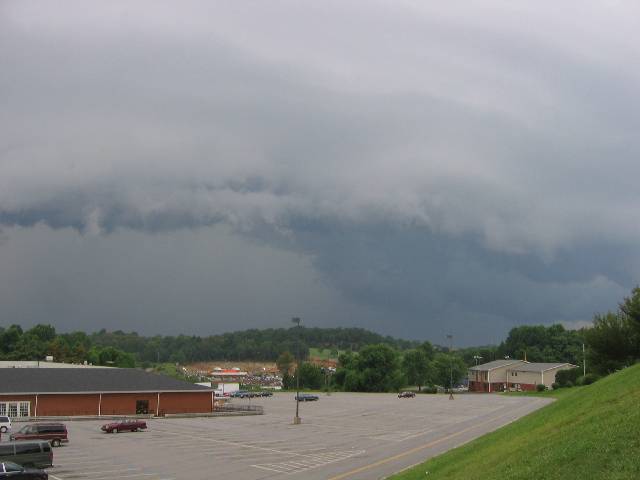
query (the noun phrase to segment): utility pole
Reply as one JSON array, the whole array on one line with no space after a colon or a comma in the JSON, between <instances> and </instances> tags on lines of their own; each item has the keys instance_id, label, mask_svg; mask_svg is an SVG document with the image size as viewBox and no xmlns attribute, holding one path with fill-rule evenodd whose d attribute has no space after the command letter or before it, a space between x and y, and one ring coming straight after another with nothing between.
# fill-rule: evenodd
<instances>
[{"instance_id":1,"label":"utility pole","mask_svg":"<svg viewBox=\"0 0 640 480\"><path fill-rule=\"evenodd\" d=\"M301 423L301 420L299 416L299 405L300 395L299 388L300 366L300 348L299 341L300 343L300 338L298 338L298 342L296 342L297 363L296 374L296 410L293 425L297 425ZM300 337L300 327L301 319L298 317L294 317L291 321L296 324L298 331L298 336Z\"/></svg>"},{"instance_id":2,"label":"utility pole","mask_svg":"<svg viewBox=\"0 0 640 480\"><path fill-rule=\"evenodd\" d=\"M453 346L452 348L453 343L452 338L453 340L453 335L449 334L448 333L447 338L449 340L449 344L450 366L450 392L449 399L452 400L454 399L453 394L453 358L452 354Z\"/></svg>"},{"instance_id":3,"label":"utility pole","mask_svg":"<svg viewBox=\"0 0 640 480\"><path fill-rule=\"evenodd\" d=\"M583 376L587 375L586 374L586 356L585 349L585 345L583 342L582 346L583 360Z\"/></svg>"}]
</instances>

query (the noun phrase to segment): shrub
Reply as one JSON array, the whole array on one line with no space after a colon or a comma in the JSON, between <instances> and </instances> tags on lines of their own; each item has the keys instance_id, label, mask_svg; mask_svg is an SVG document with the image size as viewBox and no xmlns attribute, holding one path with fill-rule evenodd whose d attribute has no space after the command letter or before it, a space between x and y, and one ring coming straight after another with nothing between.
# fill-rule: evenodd
<instances>
[{"instance_id":1,"label":"shrub","mask_svg":"<svg viewBox=\"0 0 640 480\"><path fill-rule=\"evenodd\" d=\"M560 384L556 382L554 382L551 386L551 387L553 390L557 390L557 389L561 388Z\"/></svg>"},{"instance_id":2,"label":"shrub","mask_svg":"<svg viewBox=\"0 0 640 480\"><path fill-rule=\"evenodd\" d=\"M434 394L438 393L438 388L435 386L428 386L422 388L421 393L430 394Z\"/></svg>"},{"instance_id":3,"label":"shrub","mask_svg":"<svg viewBox=\"0 0 640 480\"><path fill-rule=\"evenodd\" d=\"M555 381L562 387L569 386L568 383L575 384L577 380L580 375L580 368L571 368L573 369L563 370L557 372Z\"/></svg>"},{"instance_id":4,"label":"shrub","mask_svg":"<svg viewBox=\"0 0 640 480\"><path fill-rule=\"evenodd\" d=\"M579 385L589 385L593 383L599 379L599 377L592 373L590 373L585 375L578 378L576 383Z\"/></svg>"},{"instance_id":5,"label":"shrub","mask_svg":"<svg viewBox=\"0 0 640 480\"><path fill-rule=\"evenodd\" d=\"M537 386L536 384L536 389L538 392L542 392L546 390L548 388L543 384L538 384Z\"/></svg>"}]
</instances>

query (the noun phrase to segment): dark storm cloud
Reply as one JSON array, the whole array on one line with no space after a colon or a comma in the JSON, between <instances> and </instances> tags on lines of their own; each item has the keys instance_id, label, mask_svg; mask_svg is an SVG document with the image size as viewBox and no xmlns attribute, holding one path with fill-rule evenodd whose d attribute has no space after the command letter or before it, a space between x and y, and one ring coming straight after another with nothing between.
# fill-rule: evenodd
<instances>
[{"instance_id":1,"label":"dark storm cloud","mask_svg":"<svg viewBox=\"0 0 640 480\"><path fill-rule=\"evenodd\" d=\"M11 233L44 224L66 238L70 227L86 237L105 235L104 242L128 231L149 232L148 243L182 230L227 228L255 244L303 255L334 291L332 311L355 308L351 321L411 336L441 335L447 329L465 333L467 341L496 339L494 332L522 322L583 322L596 310L610 308L637 280L640 269L640 196L635 185L639 173L640 94L636 6L606 7L596 3L568 2L548 13L535 4L488 3L482 7L430 6L412 2L330 2L315 5L286 2L246 5L203 2L112 2L87 8L85 2L66 1L54 8L39 2L13 1L0 6L0 101L0 224Z\"/></svg>"}]
</instances>

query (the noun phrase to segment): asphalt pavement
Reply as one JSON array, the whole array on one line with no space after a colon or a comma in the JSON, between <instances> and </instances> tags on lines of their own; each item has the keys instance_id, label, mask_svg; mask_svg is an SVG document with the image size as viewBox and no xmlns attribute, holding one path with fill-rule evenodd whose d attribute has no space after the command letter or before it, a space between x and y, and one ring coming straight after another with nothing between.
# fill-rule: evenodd
<instances>
[{"instance_id":1,"label":"asphalt pavement","mask_svg":"<svg viewBox=\"0 0 640 480\"><path fill-rule=\"evenodd\" d=\"M296 478L314 480L367 480L383 478L502 426L545 405L551 400L541 398L487 394L460 394L450 401L447 395L419 395L415 398L398 399L394 394L364 394L346 393L320 394L320 401L300 403L301 425L292 425L295 408L294 394L284 393L268 398L232 401L239 404L259 404L265 407L265 415L241 417L150 419L147 432L106 434L98 430L103 421L67 421L70 443L54 450L54 467L49 470L51 480L85 479L90 480L125 479L167 480L172 479L207 480L223 476L237 480Z\"/></svg>"}]
</instances>

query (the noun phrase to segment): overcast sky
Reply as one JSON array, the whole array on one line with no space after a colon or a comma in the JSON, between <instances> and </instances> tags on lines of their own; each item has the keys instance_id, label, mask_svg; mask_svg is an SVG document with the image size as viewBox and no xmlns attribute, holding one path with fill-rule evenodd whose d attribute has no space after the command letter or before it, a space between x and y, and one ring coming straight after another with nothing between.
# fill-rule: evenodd
<instances>
[{"instance_id":1,"label":"overcast sky","mask_svg":"<svg viewBox=\"0 0 640 480\"><path fill-rule=\"evenodd\" d=\"M535 323L582 326L596 313L611 309L638 283L640 271L640 7L637 2L580 0L550 3L482 0L478 2L368 1L57 1L1 0L0 5L0 325L50 323L60 330L124 329L146 334L210 334L247 328L289 326L290 317L299 315L308 326L360 326L391 335L443 343L448 332L461 346L501 341L512 326Z\"/></svg>"}]
</instances>

